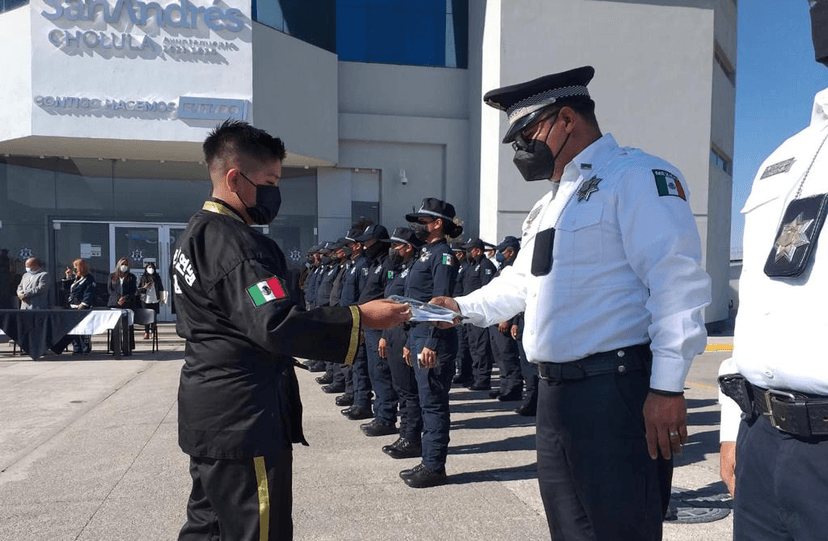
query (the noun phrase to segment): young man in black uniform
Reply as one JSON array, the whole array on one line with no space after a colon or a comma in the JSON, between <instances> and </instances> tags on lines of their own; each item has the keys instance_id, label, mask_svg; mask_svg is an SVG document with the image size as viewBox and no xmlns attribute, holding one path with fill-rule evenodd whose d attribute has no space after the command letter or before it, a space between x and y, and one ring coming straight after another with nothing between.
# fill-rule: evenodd
<instances>
[{"instance_id":1,"label":"young man in black uniform","mask_svg":"<svg viewBox=\"0 0 828 541\"><path fill-rule=\"evenodd\" d=\"M379 344L378 351L379 356L386 359L391 373L393 387L399 399L400 424L399 429L399 438L391 444L382 447L382 451L396 459L420 457L422 452L421 442L422 422L417 383L413 368L403 358L403 350L408 338L408 329L404 325L383 331ZM393 264L393 274L385 290L385 298L396 295L400 296L404 294L407 277L423 243L416 238L412 230L406 227L397 227L390 238L391 244L388 260Z\"/></svg>"},{"instance_id":2,"label":"young man in black uniform","mask_svg":"<svg viewBox=\"0 0 828 541\"><path fill-rule=\"evenodd\" d=\"M450 420L449 409L449 393L455 369L454 363L457 350L457 333L452 329L441 330L428 323L412 324L404 356L413 367L417 381L423 424L422 447L422 463L412 469L401 471L400 475L409 487L420 488L444 484L446 480L445 464L449 439ZM454 223L455 210L452 205L434 198L425 198L418 212L405 215L417 238L426 243L411 269L406 281L405 296L424 302L453 290L457 269L457 263L445 235L453 237L462 234L462 227Z\"/></svg>"},{"instance_id":3,"label":"young man in black uniform","mask_svg":"<svg viewBox=\"0 0 828 541\"><path fill-rule=\"evenodd\" d=\"M491 329L478 327L469 324L464 326L464 333L466 337L472 362L473 383L468 387L472 390L489 390L491 386L491 379L493 355L490 339ZM469 294L489 283L496 273L496 267L484 254L484 242L478 238L471 238L462 246L468 251L469 267L464 273L463 286L463 295Z\"/></svg>"},{"instance_id":4,"label":"young man in black uniform","mask_svg":"<svg viewBox=\"0 0 828 541\"><path fill-rule=\"evenodd\" d=\"M189 455L193 484L187 507L187 521L180 531L179 540L222 539L236 541L292 539L291 443L304 442L301 424L301 404L293 364L293 356L351 363L359 340L360 327L381 327L403 323L407 308L381 299L360 307L329 308L307 311L298 306L299 292L287 286L288 271L284 254L275 242L249 226L272 222L280 206L279 184L285 151L282 141L244 122L228 120L211 133L203 145L213 188L212 197L193 217L177 243L173 261L173 280L178 334L186 339L185 360L181 373L178 401L179 446Z\"/></svg>"}]
</instances>

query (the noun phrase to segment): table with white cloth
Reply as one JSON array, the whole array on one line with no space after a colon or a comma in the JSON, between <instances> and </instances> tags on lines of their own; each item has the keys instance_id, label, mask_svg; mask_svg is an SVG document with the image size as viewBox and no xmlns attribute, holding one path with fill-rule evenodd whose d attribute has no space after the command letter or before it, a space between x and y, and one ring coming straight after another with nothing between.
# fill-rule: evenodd
<instances>
[{"instance_id":1,"label":"table with white cloth","mask_svg":"<svg viewBox=\"0 0 828 541\"><path fill-rule=\"evenodd\" d=\"M56 310L0 310L0 331L14 341L33 359L41 357L50 349L60 354L70 342L72 336L98 334L110 331L114 333L114 358L131 355L130 342L127 335L129 327L133 322L133 311L128 309L110 309L72 310L58 309Z\"/></svg>"}]
</instances>

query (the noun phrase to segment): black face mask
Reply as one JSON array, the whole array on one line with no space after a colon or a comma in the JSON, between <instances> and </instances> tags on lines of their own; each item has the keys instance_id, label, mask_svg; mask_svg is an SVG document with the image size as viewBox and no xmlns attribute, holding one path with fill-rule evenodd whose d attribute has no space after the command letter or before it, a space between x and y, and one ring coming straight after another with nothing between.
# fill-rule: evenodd
<instances>
[{"instance_id":1,"label":"black face mask","mask_svg":"<svg viewBox=\"0 0 828 541\"><path fill-rule=\"evenodd\" d=\"M328 265L332 262L332 258L329 256L323 256L321 260L321 264L324 265Z\"/></svg>"},{"instance_id":2,"label":"black face mask","mask_svg":"<svg viewBox=\"0 0 828 541\"><path fill-rule=\"evenodd\" d=\"M403 256L397 250L393 248L389 248L388 252L389 258L393 264L397 265L401 264L404 260Z\"/></svg>"},{"instance_id":3,"label":"black face mask","mask_svg":"<svg viewBox=\"0 0 828 541\"><path fill-rule=\"evenodd\" d=\"M544 141L535 139L526 140L520 134L513 143L515 151L513 162L526 181L534 181L551 179L555 169L556 155L554 155ZM569 138L572 133L569 133L558 151L557 156L561 153Z\"/></svg>"},{"instance_id":4,"label":"black face mask","mask_svg":"<svg viewBox=\"0 0 828 541\"><path fill-rule=\"evenodd\" d=\"M816 61L828 67L828 1L824 0L810 0L810 11L812 34L812 38L815 54Z\"/></svg>"},{"instance_id":5,"label":"black face mask","mask_svg":"<svg viewBox=\"0 0 828 541\"><path fill-rule=\"evenodd\" d=\"M255 224L262 225L266 225L273 221L277 215L280 207L281 201L280 189L278 186L266 185L256 185L246 177L243 173L239 172L243 178L256 187L256 204L253 206L246 206L245 210Z\"/></svg>"},{"instance_id":6,"label":"black face mask","mask_svg":"<svg viewBox=\"0 0 828 541\"><path fill-rule=\"evenodd\" d=\"M378 241L371 245L370 247L366 248L364 252L368 258L373 260L377 258L381 254L383 250L383 244Z\"/></svg>"},{"instance_id":7,"label":"black face mask","mask_svg":"<svg viewBox=\"0 0 828 541\"><path fill-rule=\"evenodd\" d=\"M409 227L413 232L416 238L422 242L426 242L427 238L429 237L430 233L427 228L427 224L423 224L418 222L410 222Z\"/></svg>"}]
</instances>

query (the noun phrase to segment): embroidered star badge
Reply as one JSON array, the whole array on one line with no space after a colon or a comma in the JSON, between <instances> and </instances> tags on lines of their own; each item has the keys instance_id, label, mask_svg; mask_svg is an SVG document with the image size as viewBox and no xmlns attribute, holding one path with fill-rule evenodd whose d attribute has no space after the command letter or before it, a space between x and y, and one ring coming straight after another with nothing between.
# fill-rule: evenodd
<instances>
[{"instance_id":1,"label":"embroidered star badge","mask_svg":"<svg viewBox=\"0 0 828 541\"><path fill-rule=\"evenodd\" d=\"M800 247L811 243L805 232L813 225L814 219L805 220L802 212L791 222L783 225L782 231L775 243L776 248L775 261L778 261L784 257L792 263L796 250Z\"/></svg>"},{"instance_id":2,"label":"embroidered star badge","mask_svg":"<svg viewBox=\"0 0 828 541\"><path fill-rule=\"evenodd\" d=\"M578 198L578 202L586 200L587 202L591 195L599 190L598 185L602 180L602 179L596 176L594 176L588 180L583 182L581 186L577 192Z\"/></svg>"}]
</instances>

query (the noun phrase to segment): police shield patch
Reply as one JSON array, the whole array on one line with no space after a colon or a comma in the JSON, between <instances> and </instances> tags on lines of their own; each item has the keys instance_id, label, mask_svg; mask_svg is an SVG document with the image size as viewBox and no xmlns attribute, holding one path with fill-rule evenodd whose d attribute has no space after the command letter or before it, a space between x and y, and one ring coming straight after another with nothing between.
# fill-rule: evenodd
<instances>
[{"instance_id":1,"label":"police shield patch","mask_svg":"<svg viewBox=\"0 0 828 541\"><path fill-rule=\"evenodd\" d=\"M247 292L256 308L269 302L281 299L287 297L285 290L278 277L273 277L247 288Z\"/></svg>"}]
</instances>

